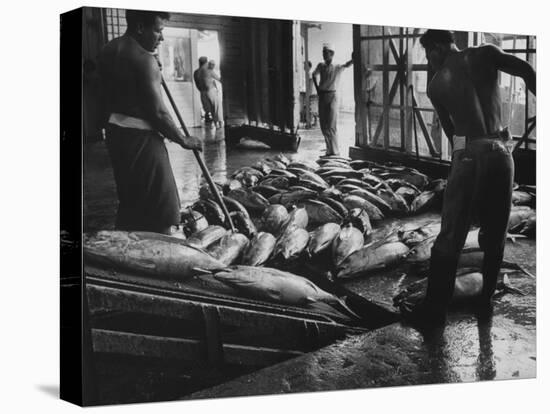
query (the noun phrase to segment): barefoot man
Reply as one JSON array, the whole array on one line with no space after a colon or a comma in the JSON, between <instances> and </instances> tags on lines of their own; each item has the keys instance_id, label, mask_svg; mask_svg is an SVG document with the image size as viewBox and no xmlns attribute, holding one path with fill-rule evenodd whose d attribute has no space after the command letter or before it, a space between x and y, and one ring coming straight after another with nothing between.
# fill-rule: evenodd
<instances>
[{"instance_id":1,"label":"barefoot man","mask_svg":"<svg viewBox=\"0 0 550 414\"><path fill-rule=\"evenodd\" d=\"M473 218L477 217L480 224L480 246L484 253L483 272L483 290L478 305L489 308L502 261L511 205L514 165L510 149L510 136L507 128L503 128L501 117L501 100L498 81L498 71L523 78L529 91L535 93L536 72L528 63L492 45L484 45L459 50L454 42L452 32L440 30L427 30L419 40L426 51L428 62L435 73L428 86L428 95L438 115L446 135L451 138L453 149L451 169L444 197L441 230L432 249L426 299L415 308L405 303L401 308L402 315L413 323L439 325L444 323L448 305L453 293L456 275L457 263Z\"/></svg>"},{"instance_id":2,"label":"barefoot man","mask_svg":"<svg viewBox=\"0 0 550 414\"><path fill-rule=\"evenodd\" d=\"M126 10L127 30L125 34L109 42L100 53L99 62L104 107L106 111L106 141L114 172L119 202L116 225L116 229L149 231L170 234L171 226L180 224L180 202L175 181L164 142L164 137L188 149L203 149L199 138L184 136L174 122L164 103L161 93L161 72L153 53L163 39L164 24L169 18L169 13Z\"/></svg>"}]
</instances>

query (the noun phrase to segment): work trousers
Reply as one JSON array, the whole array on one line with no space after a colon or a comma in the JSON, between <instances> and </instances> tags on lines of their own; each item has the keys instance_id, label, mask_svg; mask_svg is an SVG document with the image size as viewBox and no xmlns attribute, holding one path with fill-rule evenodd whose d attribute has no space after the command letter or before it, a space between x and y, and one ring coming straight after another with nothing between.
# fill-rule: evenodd
<instances>
[{"instance_id":1,"label":"work trousers","mask_svg":"<svg viewBox=\"0 0 550 414\"><path fill-rule=\"evenodd\" d=\"M337 131L338 109L338 98L335 91L319 91L318 99L319 116L321 131L325 139L327 150L326 155L339 155Z\"/></svg>"},{"instance_id":2,"label":"work trousers","mask_svg":"<svg viewBox=\"0 0 550 414\"><path fill-rule=\"evenodd\" d=\"M443 204L441 230L432 249L426 302L437 309L446 309L452 297L455 283L458 258L463 247L473 219L477 218L480 224L479 243L484 255L482 268L483 280L482 300L489 300L494 292L502 261L510 212L514 172L514 165L510 151L502 139L481 138L468 141L465 148L454 152Z\"/></svg>"}]
</instances>

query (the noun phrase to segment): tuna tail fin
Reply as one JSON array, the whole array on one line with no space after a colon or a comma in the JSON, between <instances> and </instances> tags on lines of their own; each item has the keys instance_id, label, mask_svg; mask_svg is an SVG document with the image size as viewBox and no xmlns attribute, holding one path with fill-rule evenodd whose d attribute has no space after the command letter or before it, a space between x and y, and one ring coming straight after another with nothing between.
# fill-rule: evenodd
<instances>
[{"instance_id":1,"label":"tuna tail fin","mask_svg":"<svg viewBox=\"0 0 550 414\"><path fill-rule=\"evenodd\" d=\"M332 305L337 304L343 308L348 314L357 319L360 320L363 318L360 316L351 309L345 302L346 296L341 297L343 298L336 297L338 296L333 295Z\"/></svg>"},{"instance_id":2,"label":"tuna tail fin","mask_svg":"<svg viewBox=\"0 0 550 414\"><path fill-rule=\"evenodd\" d=\"M519 264L505 261L502 262L502 267L518 270L529 277L533 279L537 279L535 278L537 277L530 272L523 266Z\"/></svg>"},{"instance_id":3,"label":"tuna tail fin","mask_svg":"<svg viewBox=\"0 0 550 414\"><path fill-rule=\"evenodd\" d=\"M504 274L503 279L499 284L499 288L501 289L502 293L510 293L517 294L523 296L527 295L526 294L525 292L512 286L511 285L507 274Z\"/></svg>"},{"instance_id":4,"label":"tuna tail fin","mask_svg":"<svg viewBox=\"0 0 550 414\"><path fill-rule=\"evenodd\" d=\"M506 235L506 239L510 240L513 243L515 243L517 238L518 239L527 238L527 236L522 234L515 234L507 233Z\"/></svg>"}]
</instances>

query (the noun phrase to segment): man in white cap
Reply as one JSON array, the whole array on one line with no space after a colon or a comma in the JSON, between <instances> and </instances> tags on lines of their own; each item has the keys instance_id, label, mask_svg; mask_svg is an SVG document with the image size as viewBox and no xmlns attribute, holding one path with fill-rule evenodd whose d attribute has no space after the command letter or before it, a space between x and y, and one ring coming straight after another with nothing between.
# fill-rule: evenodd
<instances>
[{"instance_id":1,"label":"man in white cap","mask_svg":"<svg viewBox=\"0 0 550 414\"><path fill-rule=\"evenodd\" d=\"M353 64L353 53L352 59L342 65L332 63L334 55L334 48L332 44L324 42L322 51L324 63L319 63L312 75L313 81L318 94L319 106L319 114L321 130L325 139L327 148L326 155L340 155L337 140L338 99L338 93L339 81L343 70ZM320 83L317 82L317 75L320 75Z\"/></svg>"}]
</instances>

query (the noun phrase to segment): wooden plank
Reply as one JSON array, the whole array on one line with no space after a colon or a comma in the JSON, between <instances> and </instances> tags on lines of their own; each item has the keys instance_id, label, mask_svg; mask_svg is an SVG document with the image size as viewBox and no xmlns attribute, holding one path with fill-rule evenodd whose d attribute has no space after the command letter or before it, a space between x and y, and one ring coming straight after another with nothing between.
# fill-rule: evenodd
<instances>
[{"instance_id":1,"label":"wooden plank","mask_svg":"<svg viewBox=\"0 0 550 414\"><path fill-rule=\"evenodd\" d=\"M195 339L177 338L171 338L99 329L92 329L92 337L94 352L121 354L142 357L170 359L178 360L195 365L200 365L208 362L204 341ZM223 344L223 352L224 358L223 363L263 367L287 360L304 354L298 351L231 344Z\"/></svg>"},{"instance_id":2,"label":"wooden plank","mask_svg":"<svg viewBox=\"0 0 550 414\"><path fill-rule=\"evenodd\" d=\"M222 338L221 331L221 325L218 310L216 307L208 307L204 306L202 310L205 331L205 335L207 354L207 358L210 365L214 367L221 367L224 359Z\"/></svg>"},{"instance_id":3,"label":"wooden plank","mask_svg":"<svg viewBox=\"0 0 550 414\"><path fill-rule=\"evenodd\" d=\"M386 102L382 104L384 109L383 108L383 113L376 131L373 140L373 145L377 145L376 144L380 135L381 130L387 126L385 120L388 119L388 129L389 127L389 108L391 107L391 103L394 99L397 91L400 80L399 72L396 75L392 84L390 92L384 95L384 100ZM389 138L389 131L388 136Z\"/></svg>"},{"instance_id":4,"label":"wooden plank","mask_svg":"<svg viewBox=\"0 0 550 414\"><path fill-rule=\"evenodd\" d=\"M413 58L412 51L414 44L414 39L410 39L409 37L405 37L406 45L406 51L404 55L405 62L404 63L406 68L405 72L406 76L405 83L406 81L405 100L405 144L404 149L406 153L411 153L413 149L413 129L414 125L413 121L412 98L412 94L413 68ZM408 34L408 29L406 29L406 34Z\"/></svg>"},{"instance_id":5,"label":"wooden plank","mask_svg":"<svg viewBox=\"0 0 550 414\"><path fill-rule=\"evenodd\" d=\"M387 68L389 61L389 55L388 44L389 40L386 39L382 41L382 50L383 64L385 68L383 75L383 104L384 102L386 116L384 118L383 135L384 133L384 148L389 148L389 126L390 116L388 105L392 103L391 99L388 95L389 87L389 72ZM383 27L383 35L385 30Z\"/></svg>"},{"instance_id":6,"label":"wooden plank","mask_svg":"<svg viewBox=\"0 0 550 414\"><path fill-rule=\"evenodd\" d=\"M405 150L406 124L406 119L405 108L406 104L405 97L405 90L407 86L407 80L403 73L399 83L399 92L400 100L399 107L400 115L400 126L401 146L401 150ZM406 56L404 52L404 41L403 37L399 37L399 63L401 67L401 73L404 69L403 62L406 61ZM404 29L400 27L400 35L403 36L404 34Z\"/></svg>"},{"instance_id":7,"label":"wooden plank","mask_svg":"<svg viewBox=\"0 0 550 414\"><path fill-rule=\"evenodd\" d=\"M346 334L348 327L327 321L308 319L305 313L303 317L266 312L227 306L205 304L205 303L138 292L126 291L109 287L88 284L87 292L91 310L103 309L163 317L194 321L201 320L204 307L216 307L220 323L224 326L246 327L260 335L269 335L292 342L292 338L304 338L304 321L317 325L320 332L320 337L323 341L328 338L336 338Z\"/></svg>"},{"instance_id":8,"label":"wooden plank","mask_svg":"<svg viewBox=\"0 0 550 414\"><path fill-rule=\"evenodd\" d=\"M424 137L429 149L431 156L435 157L440 155L436 150L432 142L431 137L428 130L424 120L421 112L414 109L413 108L413 112L417 119L422 130ZM414 92L412 94L413 104L414 108L417 104L416 98Z\"/></svg>"},{"instance_id":9,"label":"wooden plank","mask_svg":"<svg viewBox=\"0 0 550 414\"><path fill-rule=\"evenodd\" d=\"M258 64L259 60L257 38L258 40L258 29L256 21L252 20L249 24L248 36L250 41L249 45L250 61L247 66L247 72L250 76L250 88L247 90L248 96L249 119L257 123L261 118L259 111L260 109L260 92L258 74L259 65Z\"/></svg>"},{"instance_id":10,"label":"wooden plank","mask_svg":"<svg viewBox=\"0 0 550 414\"><path fill-rule=\"evenodd\" d=\"M259 97L260 101L260 113L259 122L262 124L267 123L270 118L269 90L269 73L268 50L269 45L268 40L268 36L269 30L268 25L269 20L265 19L261 19L258 23L258 28L259 32L258 36L259 60L255 69L259 71L259 83L260 87L259 89L260 93Z\"/></svg>"},{"instance_id":11,"label":"wooden plank","mask_svg":"<svg viewBox=\"0 0 550 414\"><path fill-rule=\"evenodd\" d=\"M364 57L362 56L361 39L360 33L361 29L360 25L354 24L352 28L353 38L353 45L354 61L353 65L355 110L355 145L362 146L368 146L368 127L367 125L368 119L366 111L365 93L363 93L366 87L364 83L363 64Z\"/></svg>"}]
</instances>

